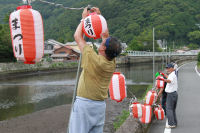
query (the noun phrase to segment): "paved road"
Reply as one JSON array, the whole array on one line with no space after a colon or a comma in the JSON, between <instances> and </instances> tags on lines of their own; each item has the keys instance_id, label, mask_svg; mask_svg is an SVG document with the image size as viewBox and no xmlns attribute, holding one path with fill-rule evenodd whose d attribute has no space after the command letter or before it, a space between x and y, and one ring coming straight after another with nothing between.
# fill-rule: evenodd
<instances>
[{"instance_id":1,"label":"paved road","mask_svg":"<svg viewBox=\"0 0 200 133\"><path fill-rule=\"evenodd\" d=\"M150 129L149 133L200 133L200 76L198 76L195 70L195 67L196 63L191 63L185 65L179 69L179 73L178 84L179 85L178 92L178 100L177 111L178 127L174 129L170 130L165 130L165 128L166 120L160 121L153 121L152 125Z\"/></svg>"}]
</instances>

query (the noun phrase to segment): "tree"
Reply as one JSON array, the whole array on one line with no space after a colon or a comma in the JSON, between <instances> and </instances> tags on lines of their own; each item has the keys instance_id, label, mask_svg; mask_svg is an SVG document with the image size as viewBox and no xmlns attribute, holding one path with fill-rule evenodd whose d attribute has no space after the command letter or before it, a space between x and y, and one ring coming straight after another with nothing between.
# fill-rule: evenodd
<instances>
[{"instance_id":1,"label":"tree","mask_svg":"<svg viewBox=\"0 0 200 133\"><path fill-rule=\"evenodd\" d=\"M198 61L200 64L200 51L198 54Z\"/></svg>"},{"instance_id":2,"label":"tree","mask_svg":"<svg viewBox=\"0 0 200 133\"><path fill-rule=\"evenodd\" d=\"M199 45L191 43L188 45L188 48L191 50L199 49Z\"/></svg>"},{"instance_id":3,"label":"tree","mask_svg":"<svg viewBox=\"0 0 200 133\"><path fill-rule=\"evenodd\" d=\"M143 44L142 44L136 40L134 39L133 39L128 46L128 50L139 51L143 51L144 49L144 48Z\"/></svg>"},{"instance_id":4,"label":"tree","mask_svg":"<svg viewBox=\"0 0 200 133\"><path fill-rule=\"evenodd\" d=\"M165 39L168 43L175 41L179 45L187 45L191 43L200 45L200 41L193 36L188 36L190 32L198 31L199 29L195 24L200 24L200 1L196 0L130 0L67 0L48 0L51 2L60 3L65 6L72 7L84 7L87 5L93 5L99 7L101 10L102 15L106 18L109 29L110 35L114 36L118 38L123 42L127 43L129 45L137 44L139 48L142 44L142 50L151 50L152 46L152 39L149 37L149 41L146 41L148 38L143 32L152 30L152 27L155 27L156 31L156 40L161 40ZM67 10L51 5L36 1L32 3L33 8L41 13L43 18L44 26L45 39L49 39L49 38L66 42L67 41L73 41L73 35L76 29L76 26L80 23L81 15L82 10ZM14 10L20 3L19 0L5 0L0 2L0 16L3 16L7 13ZM0 18L0 23L3 24L4 23L2 18ZM136 42L132 43L134 38Z\"/></svg>"},{"instance_id":5,"label":"tree","mask_svg":"<svg viewBox=\"0 0 200 133\"><path fill-rule=\"evenodd\" d=\"M10 31L8 23L8 18L6 14L5 21L7 21L7 24L0 24L0 62L6 62L15 61L15 60L12 48L10 33Z\"/></svg>"},{"instance_id":6,"label":"tree","mask_svg":"<svg viewBox=\"0 0 200 133\"><path fill-rule=\"evenodd\" d=\"M189 32L187 36L188 36L189 40L193 43L198 44L200 45L200 31L192 31L194 32Z\"/></svg>"},{"instance_id":7,"label":"tree","mask_svg":"<svg viewBox=\"0 0 200 133\"><path fill-rule=\"evenodd\" d=\"M128 47L129 50L146 51L153 51L153 37L152 33L153 34L151 29L147 29L138 36L135 37L130 43ZM156 41L155 42L155 51L162 51L159 47Z\"/></svg>"}]
</instances>

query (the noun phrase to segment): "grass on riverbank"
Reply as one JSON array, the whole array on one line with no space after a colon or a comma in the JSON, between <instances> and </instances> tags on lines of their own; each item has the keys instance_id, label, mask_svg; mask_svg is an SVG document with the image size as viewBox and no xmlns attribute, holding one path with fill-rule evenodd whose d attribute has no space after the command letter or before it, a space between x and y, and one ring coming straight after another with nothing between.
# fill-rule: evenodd
<instances>
[{"instance_id":1,"label":"grass on riverbank","mask_svg":"<svg viewBox=\"0 0 200 133\"><path fill-rule=\"evenodd\" d=\"M130 115L129 111L125 110L123 110L120 116L117 117L115 122L113 124L115 131L122 125L129 116Z\"/></svg>"},{"instance_id":2,"label":"grass on riverbank","mask_svg":"<svg viewBox=\"0 0 200 133\"><path fill-rule=\"evenodd\" d=\"M149 90L151 90L153 85L152 84L148 86L145 92L146 93L144 93L142 98L138 99L138 101L143 101L141 100L145 99L145 97Z\"/></svg>"},{"instance_id":3,"label":"grass on riverbank","mask_svg":"<svg viewBox=\"0 0 200 133\"><path fill-rule=\"evenodd\" d=\"M125 121L129 116L130 114L131 113L127 110L123 110L121 114L121 115L118 116L113 124L115 131L119 128L120 128L120 127ZM143 95L143 97L138 99L138 101L143 101L141 100L145 99L145 97L147 93L151 88L152 90L152 85L149 85Z\"/></svg>"},{"instance_id":4,"label":"grass on riverbank","mask_svg":"<svg viewBox=\"0 0 200 133\"><path fill-rule=\"evenodd\" d=\"M199 51L197 58L198 63L197 64L197 65L200 70L200 53Z\"/></svg>"},{"instance_id":5,"label":"grass on riverbank","mask_svg":"<svg viewBox=\"0 0 200 133\"><path fill-rule=\"evenodd\" d=\"M53 63L48 67L53 68L62 68L67 67L65 68L75 67L79 64L76 62L65 63L61 62L56 62L54 63Z\"/></svg>"}]
</instances>

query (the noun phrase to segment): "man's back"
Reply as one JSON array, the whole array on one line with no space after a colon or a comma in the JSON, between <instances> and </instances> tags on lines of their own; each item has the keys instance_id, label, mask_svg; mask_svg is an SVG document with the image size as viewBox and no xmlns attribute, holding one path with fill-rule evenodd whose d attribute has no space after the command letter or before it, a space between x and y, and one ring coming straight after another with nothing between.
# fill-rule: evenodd
<instances>
[{"instance_id":1,"label":"man's back","mask_svg":"<svg viewBox=\"0 0 200 133\"><path fill-rule=\"evenodd\" d=\"M93 100L101 100L101 101L107 98L108 96L108 89L109 85L112 75L115 70L116 63L114 58L112 61L107 60L104 56L100 55L97 55L94 51L90 46L85 46L83 50L82 57L82 67L83 69L79 80L77 96L87 98Z\"/></svg>"}]
</instances>

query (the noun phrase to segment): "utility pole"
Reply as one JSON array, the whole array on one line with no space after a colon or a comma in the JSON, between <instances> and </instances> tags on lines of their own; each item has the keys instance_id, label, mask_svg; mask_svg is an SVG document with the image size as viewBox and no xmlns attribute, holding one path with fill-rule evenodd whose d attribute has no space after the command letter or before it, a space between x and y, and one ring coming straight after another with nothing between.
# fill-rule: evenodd
<instances>
[{"instance_id":1,"label":"utility pole","mask_svg":"<svg viewBox=\"0 0 200 133\"><path fill-rule=\"evenodd\" d=\"M169 64L171 61L171 49L169 47Z\"/></svg>"},{"instance_id":2,"label":"utility pole","mask_svg":"<svg viewBox=\"0 0 200 133\"><path fill-rule=\"evenodd\" d=\"M155 31L153 26L153 88L155 85L155 43L154 45L155 41L155 32L154 34Z\"/></svg>"},{"instance_id":3,"label":"utility pole","mask_svg":"<svg viewBox=\"0 0 200 133\"><path fill-rule=\"evenodd\" d=\"M168 57L167 53L168 51L167 50L168 48L166 44L166 66L168 63Z\"/></svg>"}]
</instances>

